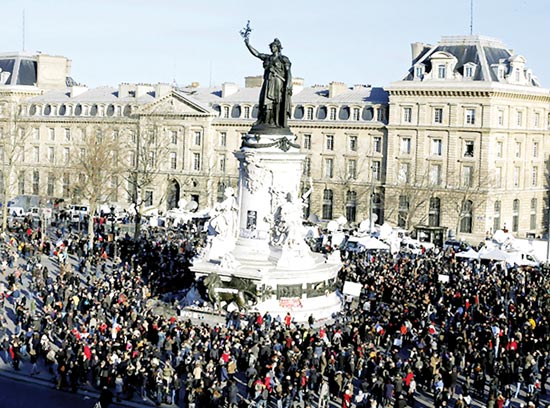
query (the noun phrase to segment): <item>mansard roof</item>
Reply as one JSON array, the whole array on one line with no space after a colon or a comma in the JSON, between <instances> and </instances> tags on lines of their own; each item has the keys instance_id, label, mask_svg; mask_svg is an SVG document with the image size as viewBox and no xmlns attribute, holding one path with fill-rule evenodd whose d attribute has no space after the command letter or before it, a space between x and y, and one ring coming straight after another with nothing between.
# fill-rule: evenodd
<instances>
[{"instance_id":1,"label":"mansard roof","mask_svg":"<svg viewBox=\"0 0 550 408\"><path fill-rule=\"evenodd\" d=\"M482 36L473 35L471 36L450 36L444 37L435 45L429 45L417 43L413 44L413 58L412 65L403 81L425 80L434 79L429 75L422 77L416 75L415 67L421 67L427 75L435 69L433 65L434 61L438 61L445 55L456 58L456 64L453 64L453 71L448 79L458 80L465 79L465 67L469 64L478 68L474 70L473 76L466 79L475 81L509 83L514 83L510 78L514 70L521 70L522 80L515 82L528 86L539 86L538 80L525 65L525 57L514 54L513 50L506 47L501 41Z\"/></svg>"},{"instance_id":2,"label":"mansard roof","mask_svg":"<svg viewBox=\"0 0 550 408\"><path fill-rule=\"evenodd\" d=\"M331 85L316 85L308 87L299 86L295 86L293 90L292 104L363 104L367 103L383 104L388 102L388 94L382 87L372 87L369 85L356 85L349 87L342 83L338 90L331 93ZM198 100L211 105L224 103L233 104L237 103L244 104L254 104L258 102L261 87L239 87L234 83L230 92L224 93L223 86L203 88L197 87L186 87L180 88L181 92L189 95Z\"/></svg>"}]
</instances>

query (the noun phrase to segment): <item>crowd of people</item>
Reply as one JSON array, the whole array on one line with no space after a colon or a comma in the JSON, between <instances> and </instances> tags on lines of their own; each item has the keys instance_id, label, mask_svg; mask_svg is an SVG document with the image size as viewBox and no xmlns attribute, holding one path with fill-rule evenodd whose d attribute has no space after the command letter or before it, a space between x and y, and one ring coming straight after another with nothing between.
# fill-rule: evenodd
<instances>
[{"instance_id":1,"label":"crowd of people","mask_svg":"<svg viewBox=\"0 0 550 408\"><path fill-rule=\"evenodd\" d=\"M190 228L177 237L148 232L126 249L121 237L121 254L112 261L105 260L106 247L98 247L94 254L76 249L74 255L67 254L68 246L55 246L46 251L40 231L27 225L4 237L2 257L5 282L1 287L1 356L16 369L30 363L32 376L45 366L58 388L75 390L84 385L111 390L115 398L138 399L193 408L246 406L288 408L295 406L312 407L412 407L427 399L437 408L446 406L467 407L474 405L499 408L523 405L539 407L548 402L547 386L550 344L550 294L547 277L539 268L508 268L503 264L461 260L450 253L428 251L423 255L342 252L343 266L339 274L339 284L349 281L362 284L361 296L349 300L340 314L327 321L294 322L290 313L284 317L250 311L227 313L224 324L196 323L177 314L160 313L151 301L160 281L187 267L203 238L199 230ZM47 267L40 254L53 256Z\"/></svg>"}]
</instances>

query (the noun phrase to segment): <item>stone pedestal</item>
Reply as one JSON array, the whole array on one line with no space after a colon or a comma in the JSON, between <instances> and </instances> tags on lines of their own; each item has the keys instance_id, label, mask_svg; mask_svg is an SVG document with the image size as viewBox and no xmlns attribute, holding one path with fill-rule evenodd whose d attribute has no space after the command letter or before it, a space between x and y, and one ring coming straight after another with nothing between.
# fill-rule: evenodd
<instances>
[{"instance_id":1,"label":"stone pedestal","mask_svg":"<svg viewBox=\"0 0 550 408\"><path fill-rule=\"evenodd\" d=\"M227 280L234 276L254 281L257 289L258 301L254 308L263 313L269 311L271 315L283 317L289 312L297 321L306 321L311 314L317 319L327 318L341 309L341 301L334 289L334 283L341 265L339 261L328 260L322 255L311 251L303 239L302 214L302 201L299 192L304 155L300 153L294 135L248 135L244 137L241 149L235 154L240 164L238 189L237 194L238 218L234 244L226 241L226 256L221 256L219 262L207 256L194 264L193 270L200 274L217 273Z\"/></svg>"}]
</instances>

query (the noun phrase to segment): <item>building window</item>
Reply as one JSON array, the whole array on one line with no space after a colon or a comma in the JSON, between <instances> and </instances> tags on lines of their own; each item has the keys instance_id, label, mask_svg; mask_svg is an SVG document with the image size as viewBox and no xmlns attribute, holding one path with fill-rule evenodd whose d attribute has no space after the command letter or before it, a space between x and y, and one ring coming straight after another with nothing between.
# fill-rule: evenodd
<instances>
[{"instance_id":1,"label":"building window","mask_svg":"<svg viewBox=\"0 0 550 408\"><path fill-rule=\"evenodd\" d=\"M497 122L498 126L502 127L504 124L504 111L500 109L497 112Z\"/></svg>"},{"instance_id":2,"label":"building window","mask_svg":"<svg viewBox=\"0 0 550 408\"><path fill-rule=\"evenodd\" d=\"M304 176L309 177L311 176L311 159L310 157L306 157L304 161L303 174Z\"/></svg>"},{"instance_id":3,"label":"building window","mask_svg":"<svg viewBox=\"0 0 550 408\"><path fill-rule=\"evenodd\" d=\"M467 78L472 78L474 73L474 70L472 66L471 65L467 65L469 66L466 66L464 72L464 76Z\"/></svg>"},{"instance_id":4,"label":"building window","mask_svg":"<svg viewBox=\"0 0 550 408\"><path fill-rule=\"evenodd\" d=\"M313 107L307 107L306 110L306 119L309 120L313 120L314 115L314 111Z\"/></svg>"},{"instance_id":5,"label":"building window","mask_svg":"<svg viewBox=\"0 0 550 408\"><path fill-rule=\"evenodd\" d=\"M493 232L500 230L501 226L501 203L498 199L494 204L493 219Z\"/></svg>"},{"instance_id":6,"label":"building window","mask_svg":"<svg viewBox=\"0 0 550 408\"><path fill-rule=\"evenodd\" d=\"M53 128L49 128L47 129L48 137L49 141L55 141L55 129Z\"/></svg>"},{"instance_id":7,"label":"building window","mask_svg":"<svg viewBox=\"0 0 550 408\"><path fill-rule=\"evenodd\" d=\"M517 158L521 158L521 142L516 142L515 145L515 157Z\"/></svg>"},{"instance_id":8,"label":"building window","mask_svg":"<svg viewBox=\"0 0 550 408\"><path fill-rule=\"evenodd\" d=\"M357 175L357 161L353 159L349 159L347 164L348 164L347 168L348 172L348 178L352 180L355 180Z\"/></svg>"},{"instance_id":9,"label":"building window","mask_svg":"<svg viewBox=\"0 0 550 408\"><path fill-rule=\"evenodd\" d=\"M521 111L517 111L516 118L516 124L519 128L520 127L522 126L523 116L523 112Z\"/></svg>"},{"instance_id":10,"label":"building window","mask_svg":"<svg viewBox=\"0 0 550 408\"><path fill-rule=\"evenodd\" d=\"M311 134L304 134L303 137L303 148L306 150L310 150L311 148Z\"/></svg>"},{"instance_id":11,"label":"building window","mask_svg":"<svg viewBox=\"0 0 550 408\"><path fill-rule=\"evenodd\" d=\"M438 79L445 79L446 77L446 65L442 64L441 64L437 66L438 70Z\"/></svg>"},{"instance_id":12,"label":"building window","mask_svg":"<svg viewBox=\"0 0 550 408\"><path fill-rule=\"evenodd\" d=\"M220 132L219 135L219 146L224 147L228 146L227 145L227 133L225 132Z\"/></svg>"},{"instance_id":13,"label":"building window","mask_svg":"<svg viewBox=\"0 0 550 408\"><path fill-rule=\"evenodd\" d=\"M70 174L68 173L64 173L63 176L63 186L62 184L63 193L62 193L64 198L68 198L70 195Z\"/></svg>"},{"instance_id":14,"label":"building window","mask_svg":"<svg viewBox=\"0 0 550 408\"><path fill-rule=\"evenodd\" d=\"M436 197L431 197L429 203L429 209L428 220L429 226L434 227L438 227L440 224L440 199Z\"/></svg>"},{"instance_id":15,"label":"building window","mask_svg":"<svg viewBox=\"0 0 550 408\"><path fill-rule=\"evenodd\" d=\"M434 108L434 123L441 124L443 121L443 109L441 108Z\"/></svg>"},{"instance_id":16,"label":"building window","mask_svg":"<svg viewBox=\"0 0 550 408\"><path fill-rule=\"evenodd\" d=\"M70 142L71 140L71 132L69 128L65 128L64 130L64 134L65 140L66 142Z\"/></svg>"},{"instance_id":17,"label":"building window","mask_svg":"<svg viewBox=\"0 0 550 408\"><path fill-rule=\"evenodd\" d=\"M154 151L150 151L149 154L149 156L148 165L151 169L155 167L156 163L156 155Z\"/></svg>"},{"instance_id":18,"label":"building window","mask_svg":"<svg viewBox=\"0 0 550 408\"><path fill-rule=\"evenodd\" d=\"M40 150L39 146L33 146L33 159L34 163L39 163L40 161Z\"/></svg>"},{"instance_id":19,"label":"building window","mask_svg":"<svg viewBox=\"0 0 550 408\"><path fill-rule=\"evenodd\" d=\"M226 159L225 155L221 155L219 158L219 171L223 173L225 173L226 169Z\"/></svg>"},{"instance_id":20,"label":"building window","mask_svg":"<svg viewBox=\"0 0 550 408\"><path fill-rule=\"evenodd\" d=\"M68 147L64 147L63 150L63 164L68 164L70 160L70 148Z\"/></svg>"},{"instance_id":21,"label":"building window","mask_svg":"<svg viewBox=\"0 0 550 408\"><path fill-rule=\"evenodd\" d=\"M55 151L53 146L49 146L48 149L48 162L50 163L54 163L55 161Z\"/></svg>"},{"instance_id":22,"label":"building window","mask_svg":"<svg viewBox=\"0 0 550 408\"><path fill-rule=\"evenodd\" d=\"M430 167L430 183L435 186L439 186L441 183L441 172L442 168L441 164L432 164Z\"/></svg>"},{"instance_id":23,"label":"building window","mask_svg":"<svg viewBox=\"0 0 550 408\"><path fill-rule=\"evenodd\" d=\"M19 171L18 178L18 191L19 195L24 195L25 193L25 171Z\"/></svg>"},{"instance_id":24,"label":"building window","mask_svg":"<svg viewBox=\"0 0 550 408\"><path fill-rule=\"evenodd\" d=\"M51 197L55 195L54 192L55 181L53 172L52 174L51 172L48 173L47 184L47 196L49 196Z\"/></svg>"},{"instance_id":25,"label":"building window","mask_svg":"<svg viewBox=\"0 0 550 408\"><path fill-rule=\"evenodd\" d=\"M502 158L503 152L503 143L501 141L497 141L496 146L496 154L497 158Z\"/></svg>"},{"instance_id":26,"label":"building window","mask_svg":"<svg viewBox=\"0 0 550 408\"><path fill-rule=\"evenodd\" d=\"M178 142L178 132L175 130L173 130L170 132L171 136L171 143L173 144L177 144Z\"/></svg>"},{"instance_id":27,"label":"building window","mask_svg":"<svg viewBox=\"0 0 550 408\"><path fill-rule=\"evenodd\" d=\"M475 113L476 113L475 109L466 109L465 114L465 123L471 125L475 124Z\"/></svg>"},{"instance_id":28,"label":"building window","mask_svg":"<svg viewBox=\"0 0 550 408\"><path fill-rule=\"evenodd\" d=\"M377 160L372 162L372 174L373 180L378 181L382 180L381 179L381 161L380 161Z\"/></svg>"},{"instance_id":29,"label":"building window","mask_svg":"<svg viewBox=\"0 0 550 408\"><path fill-rule=\"evenodd\" d=\"M177 153L175 152L170 152L170 168L173 170L177 169Z\"/></svg>"},{"instance_id":30,"label":"building window","mask_svg":"<svg viewBox=\"0 0 550 408\"><path fill-rule=\"evenodd\" d=\"M423 67L416 67L415 70L415 77L422 80L424 72Z\"/></svg>"},{"instance_id":31,"label":"building window","mask_svg":"<svg viewBox=\"0 0 550 408\"><path fill-rule=\"evenodd\" d=\"M410 172L410 163L406 162L402 163L400 163L399 168L398 179L399 183L407 183L409 182Z\"/></svg>"},{"instance_id":32,"label":"building window","mask_svg":"<svg viewBox=\"0 0 550 408\"><path fill-rule=\"evenodd\" d=\"M334 150L334 136L332 135L326 135L325 139L326 143L325 145L326 149L327 150L331 151Z\"/></svg>"},{"instance_id":33,"label":"building window","mask_svg":"<svg viewBox=\"0 0 550 408\"><path fill-rule=\"evenodd\" d=\"M431 152L433 156L442 156L442 139L432 139L432 152Z\"/></svg>"},{"instance_id":34,"label":"building window","mask_svg":"<svg viewBox=\"0 0 550 408\"><path fill-rule=\"evenodd\" d=\"M537 166L533 166L532 171L531 183L532 187L536 187L538 184L538 168Z\"/></svg>"},{"instance_id":35,"label":"building window","mask_svg":"<svg viewBox=\"0 0 550 408\"><path fill-rule=\"evenodd\" d=\"M35 195L39 195L39 191L40 177L39 171L35 170L34 172L33 170L32 189L32 194Z\"/></svg>"},{"instance_id":36,"label":"building window","mask_svg":"<svg viewBox=\"0 0 550 408\"><path fill-rule=\"evenodd\" d=\"M519 188L520 184L520 168L516 166L515 168L514 166L513 177L513 186Z\"/></svg>"},{"instance_id":37,"label":"building window","mask_svg":"<svg viewBox=\"0 0 550 408\"><path fill-rule=\"evenodd\" d=\"M531 199L530 218L530 229L534 231L537 227L537 201L536 197Z\"/></svg>"},{"instance_id":38,"label":"building window","mask_svg":"<svg viewBox=\"0 0 550 408\"><path fill-rule=\"evenodd\" d=\"M137 164L136 155L135 151L129 151L128 154L128 161L131 167L136 167ZM81 151L81 159L82 157L82 149Z\"/></svg>"},{"instance_id":39,"label":"building window","mask_svg":"<svg viewBox=\"0 0 550 408\"><path fill-rule=\"evenodd\" d=\"M224 106L223 109L223 118L229 118L230 109L229 106Z\"/></svg>"},{"instance_id":40,"label":"building window","mask_svg":"<svg viewBox=\"0 0 550 408\"><path fill-rule=\"evenodd\" d=\"M463 181L462 185L465 189L466 188L472 187L473 181L473 167L471 166L464 166L463 169Z\"/></svg>"},{"instance_id":41,"label":"building window","mask_svg":"<svg viewBox=\"0 0 550 408\"><path fill-rule=\"evenodd\" d=\"M535 128L539 128L540 124L540 113L538 112L537 111L534 115L534 126Z\"/></svg>"},{"instance_id":42,"label":"building window","mask_svg":"<svg viewBox=\"0 0 550 408\"><path fill-rule=\"evenodd\" d=\"M200 171L201 169L201 154L199 153L193 153L193 170L196 171Z\"/></svg>"},{"instance_id":43,"label":"building window","mask_svg":"<svg viewBox=\"0 0 550 408\"><path fill-rule=\"evenodd\" d=\"M465 140L467 141L464 141L464 157L474 157L474 141L469 140Z\"/></svg>"},{"instance_id":44,"label":"building window","mask_svg":"<svg viewBox=\"0 0 550 408\"><path fill-rule=\"evenodd\" d=\"M225 198L225 190L227 187L225 183L223 182L219 182L217 186L217 202L223 202Z\"/></svg>"},{"instance_id":45,"label":"building window","mask_svg":"<svg viewBox=\"0 0 550 408\"><path fill-rule=\"evenodd\" d=\"M196 146L200 146L202 141L202 132L200 131L195 131L194 134L194 145Z\"/></svg>"},{"instance_id":46,"label":"building window","mask_svg":"<svg viewBox=\"0 0 550 408\"><path fill-rule=\"evenodd\" d=\"M249 106L245 106L244 109L244 118L246 119L250 119L250 108Z\"/></svg>"},{"instance_id":47,"label":"building window","mask_svg":"<svg viewBox=\"0 0 550 408\"><path fill-rule=\"evenodd\" d=\"M353 120L355 121L359 121L361 117L361 112L360 108L353 108L352 115Z\"/></svg>"},{"instance_id":48,"label":"building window","mask_svg":"<svg viewBox=\"0 0 550 408\"><path fill-rule=\"evenodd\" d=\"M405 228L407 227L407 220L409 212L409 201L407 196L405 195L400 195L399 198L398 219L397 221L398 227Z\"/></svg>"},{"instance_id":49,"label":"building window","mask_svg":"<svg viewBox=\"0 0 550 408\"><path fill-rule=\"evenodd\" d=\"M377 136L373 138L373 149L375 153L381 153L382 151L382 138Z\"/></svg>"},{"instance_id":50,"label":"building window","mask_svg":"<svg viewBox=\"0 0 550 408\"><path fill-rule=\"evenodd\" d=\"M331 107L329 112L329 116L330 120L336 120L337 110L335 107Z\"/></svg>"},{"instance_id":51,"label":"building window","mask_svg":"<svg viewBox=\"0 0 550 408\"><path fill-rule=\"evenodd\" d=\"M357 136L349 136L348 139L348 146L350 151L355 152L357 151L358 144L357 143L358 141Z\"/></svg>"},{"instance_id":52,"label":"building window","mask_svg":"<svg viewBox=\"0 0 550 408\"><path fill-rule=\"evenodd\" d=\"M411 138L401 138L401 145L400 150L401 154L407 154L407 155L411 153Z\"/></svg>"},{"instance_id":53,"label":"building window","mask_svg":"<svg viewBox=\"0 0 550 408\"><path fill-rule=\"evenodd\" d=\"M38 141L40 140L40 137L39 128L33 128L32 131L32 136L33 140Z\"/></svg>"},{"instance_id":54,"label":"building window","mask_svg":"<svg viewBox=\"0 0 550 408\"><path fill-rule=\"evenodd\" d=\"M332 178L333 176L333 159L331 158L325 158L324 163L325 161L325 178Z\"/></svg>"},{"instance_id":55,"label":"building window","mask_svg":"<svg viewBox=\"0 0 550 408\"><path fill-rule=\"evenodd\" d=\"M376 112L377 121L382 122L384 122L386 117L386 111L384 107L378 106Z\"/></svg>"},{"instance_id":56,"label":"building window","mask_svg":"<svg viewBox=\"0 0 550 408\"><path fill-rule=\"evenodd\" d=\"M514 199L513 201L512 218L512 231L514 232L518 232L519 226L519 217L520 203L518 199Z\"/></svg>"},{"instance_id":57,"label":"building window","mask_svg":"<svg viewBox=\"0 0 550 408\"><path fill-rule=\"evenodd\" d=\"M496 167L495 170L495 187L497 188L501 188L502 186L502 168L500 167Z\"/></svg>"},{"instance_id":58,"label":"building window","mask_svg":"<svg viewBox=\"0 0 550 408\"><path fill-rule=\"evenodd\" d=\"M410 107L404 107L403 110L403 122L406 123L411 123L412 121L412 108Z\"/></svg>"},{"instance_id":59,"label":"building window","mask_svg":"<svg viewBox=\"0 0 550 408\"><path fill-rule=\"evenodd\" d=\"M333 191L329 189L324 189L323 194L322 219L329 220L333 218Z\"/></svg>"},{"instance_id":60,"label":"building window","mask_svg":"<svg viewBox=\"0 0 550 408\"><path fill-rule=\"evenodd\" d=\"M533 158L537 158L538 156L539 145L538 142L533 142Z\"/></svg>"},{"instance_id":61,"label":"building window","mask_svg":"<svg viewBox=\"0 0 550 408\"><path fill-rule=\"evenodd\" d=\"M110 181L111 187L111 197L110 197L112 202L118 202L118 196L119 186L118 177L116 176L112 176Z\"/></svg>"},{"instance_id":62,"label":"building window","mask_svg":"<svg viewBox=\"0 0 550 408\"><path fill-rule=\"evenodd\" d=\"M356 220L357 204L357 193L351 190L346 192L346 218L348 222L355 222Z\"/></svg>"},{"instance_id":63,"label":"building window","mask_svg":"<svg viewBox=\"0 0 550 408\"><path fill-rule=\"evenodd\" d=\"M147 207L149 207L153 205L153 191L149 190L147 190L145 191L144 200L144 205Z\"/></svg>"},{"instance_id":64,"label":"building window","mask_svg":"<svg viewBox=\"0 0 550 408\"><path fill-rule=\"evenodd\" d=\"M460 232L465 233L472 233L473 211L473 202L469 200L464 200L461 211Z\"/></svg>"}]
</instances>

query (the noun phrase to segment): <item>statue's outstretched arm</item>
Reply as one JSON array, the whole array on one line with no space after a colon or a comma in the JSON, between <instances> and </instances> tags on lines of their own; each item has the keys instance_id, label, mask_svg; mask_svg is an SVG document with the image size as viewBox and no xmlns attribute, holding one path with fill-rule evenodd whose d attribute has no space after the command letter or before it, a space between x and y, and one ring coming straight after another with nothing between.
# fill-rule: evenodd
<instances>
[{"instance_id":1,"label":"statue's outstretched arm","mask_svg":"<svg viewBox=\"0 0 550 408\"><path fill-rule=\"evenodd\" d=\"M246 38L244 42L245 42L245 44L251 53L253 55L258 58L262 59L261 53L256 50L255 48L250 45L248 38Z\"/></svg>"}]
</instances>

